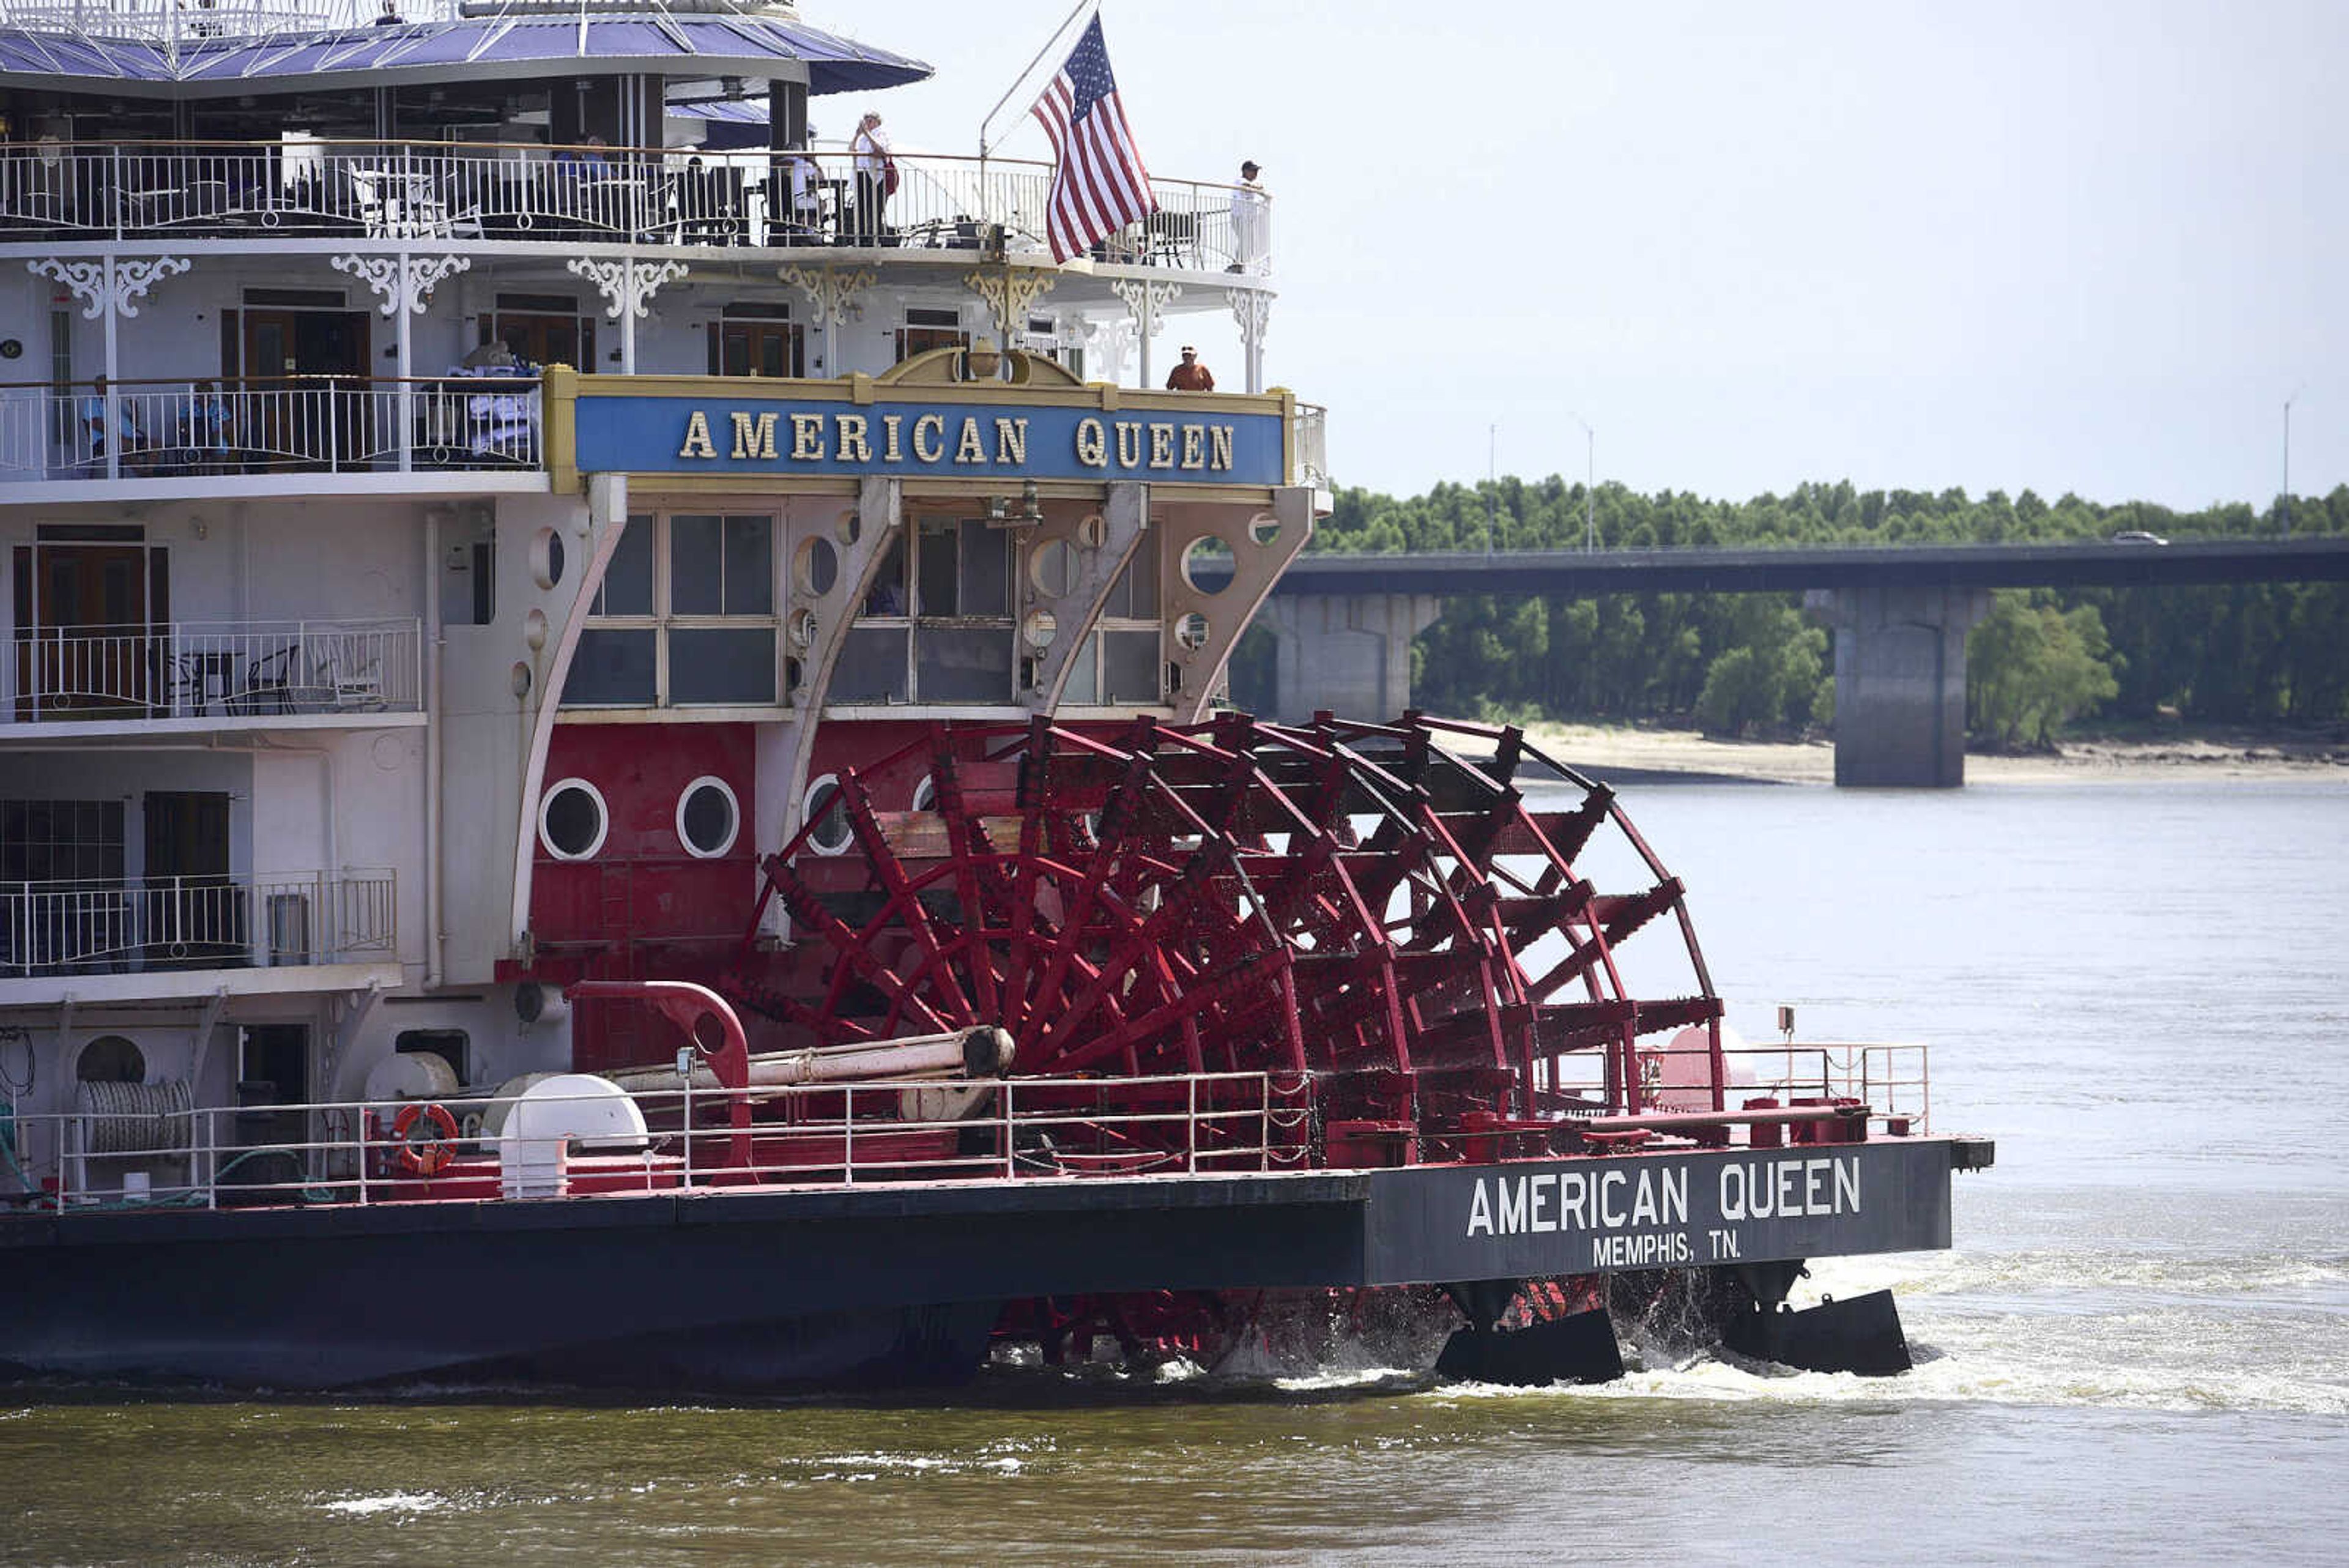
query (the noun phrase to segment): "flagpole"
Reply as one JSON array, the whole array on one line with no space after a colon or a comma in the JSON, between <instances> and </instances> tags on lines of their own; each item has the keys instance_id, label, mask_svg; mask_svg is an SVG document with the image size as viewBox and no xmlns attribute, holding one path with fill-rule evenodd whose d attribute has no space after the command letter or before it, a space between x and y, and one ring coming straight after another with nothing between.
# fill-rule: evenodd
<instances>
[{"instance_id":1,"label":"flagpole","mask_svg":"<svg viewBox=\"0 0 2349 1568\"><path fill-rule=\"evenodd\" d=\"M982 170L988 152L988 128L1033 72L1066 35L1073 23L1089 8L1097 12L1102 0L1078 0L1078 4L1017 76L1011 85L983 119L979 130L979 155Z\"/></svg>"}]
</instances>

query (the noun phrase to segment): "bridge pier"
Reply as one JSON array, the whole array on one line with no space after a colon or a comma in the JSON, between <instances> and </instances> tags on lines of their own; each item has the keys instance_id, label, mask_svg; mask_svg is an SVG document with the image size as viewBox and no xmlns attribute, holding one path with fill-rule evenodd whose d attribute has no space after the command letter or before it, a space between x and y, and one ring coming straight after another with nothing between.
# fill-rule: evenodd
<instances>
[{"instance_id":1,"label":"bridge pier","mask_svg":"<svg viewBox=\"0 0 2349 1568\"><path fill-rule=\"evenodd\" d=\"M1870 585L1808 591L1805 606L1835 629L1835 783L1841 787L1956 787L1963 785L1967 634L1989 612L1989 593L1981 587Z\"/></svg>"},{"instance_id":2,"label":"bridge pier","mask_svg":"<svg viewBox=\"0 0 2349 1568\"><path fill-rule=\"evenodd\" d=\"M1439 618L1443 602L1436 595L1423 593L1374 593L1340 596L1310 595L1275 597L1267 601L1261 615L1277 638L1275 712L1283 722L1306 722L1320 709L1349 718L1380 721L1394 718L1410 707L1411 642Z\"/></svg>"}]
</instances>

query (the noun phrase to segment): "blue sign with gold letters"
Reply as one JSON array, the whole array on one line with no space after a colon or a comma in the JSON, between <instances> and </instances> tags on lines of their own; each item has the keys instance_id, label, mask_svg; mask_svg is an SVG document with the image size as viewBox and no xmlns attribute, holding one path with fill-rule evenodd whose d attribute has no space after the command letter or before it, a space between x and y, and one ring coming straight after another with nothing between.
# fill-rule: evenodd
<instances>
[{"instance_id":1,"label":"blue sign with gold letters","mask_svg":"<svg viewBox=\"0 0 2349 1568\"><path fill-rule=\"evenodd\" d=\"M935 478L1143 480L1164 483L1276 485L1285 483L1282 419L1272 413L1156 409L1117 410L1066 406L888 401L864 405L755 397L580 397L574 405L577 467L593 472L750 473L813 476L890 475Z\"/></svg>"}]
</instances>

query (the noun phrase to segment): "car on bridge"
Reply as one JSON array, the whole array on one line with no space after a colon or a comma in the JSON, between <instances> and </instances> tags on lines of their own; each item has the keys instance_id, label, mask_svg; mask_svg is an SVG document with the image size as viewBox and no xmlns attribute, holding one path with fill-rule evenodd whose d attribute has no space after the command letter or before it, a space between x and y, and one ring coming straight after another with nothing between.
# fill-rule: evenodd
<instances>
[{"instance_id":1,"label":"car on bridge","mask_svg":"<svg viewBox=\"0 0 2349 1568\"><path fill-rule=\"evenodd\" d=\"M2145 530L2122 530L2110 535L2109 543L2119 544L2167 546L2169 542L2167 538Z\"/></svg>"}]
</instances>

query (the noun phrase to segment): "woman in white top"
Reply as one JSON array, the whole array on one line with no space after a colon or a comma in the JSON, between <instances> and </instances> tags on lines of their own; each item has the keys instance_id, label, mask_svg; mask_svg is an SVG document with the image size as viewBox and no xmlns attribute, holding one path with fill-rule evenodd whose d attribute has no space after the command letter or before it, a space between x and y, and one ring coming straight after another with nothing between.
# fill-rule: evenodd
<instances>
[{"instance_id":1,"label":"woman in white top","mask_svg":"<svg viewBox=\"0 0 2349 1568\"><path fill-rule=\"evenodd\" d=\"M884 209L887 196L887 175L891 161L888 144L879 130L883 119L877 112L866 111L850 142L855 183L855 196L853 224L854 243L863 245L879 245L884 231Z\"/></svg>"}]
</instances>

